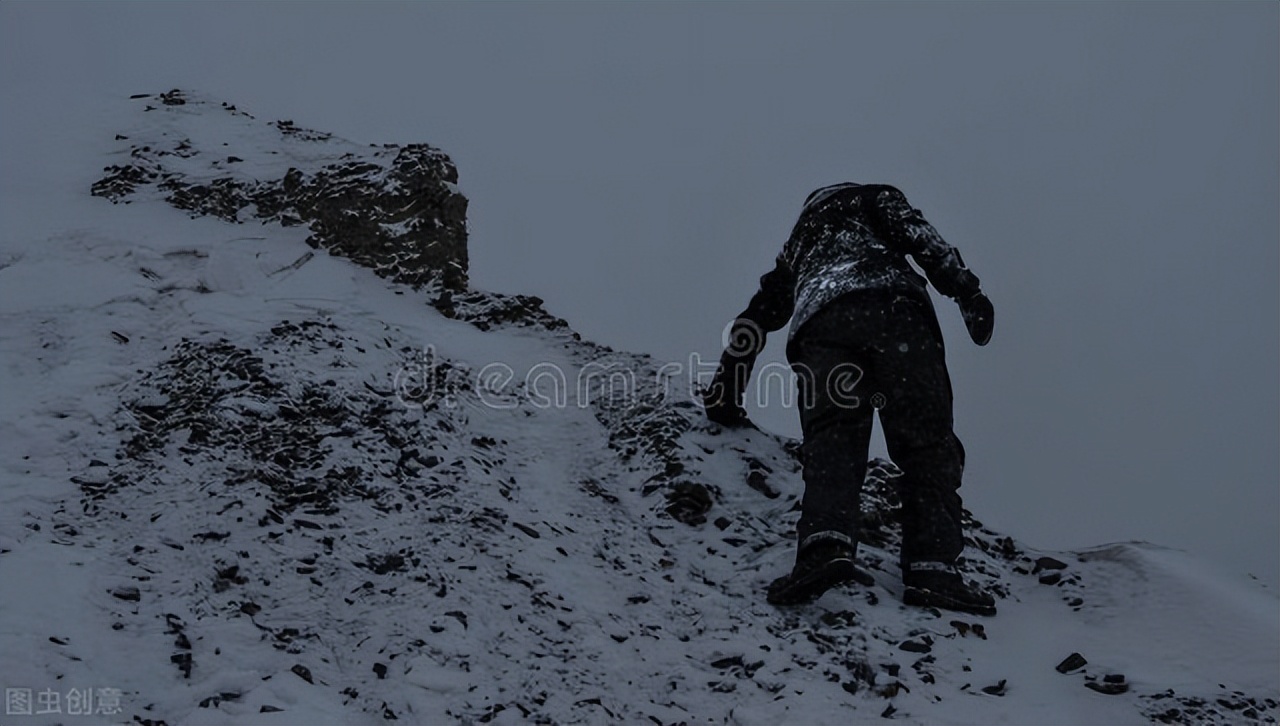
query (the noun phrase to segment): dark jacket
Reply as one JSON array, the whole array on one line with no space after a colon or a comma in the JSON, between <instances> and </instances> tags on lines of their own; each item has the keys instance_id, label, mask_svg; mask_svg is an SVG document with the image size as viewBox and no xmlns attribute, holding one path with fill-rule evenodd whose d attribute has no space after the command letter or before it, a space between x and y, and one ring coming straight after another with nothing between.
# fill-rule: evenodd
<instances>
[{"instance_id":1,"label":"dark jacket","mask_svg":"<svg viewBox=\"0 0 1280 726\"><path fill-rule=\"evenodd\" d=\"M906 258L910 256L942 295L960 300L980 291L979 279L965 266L957 250L948 245L917 209L911 207L903 193L892 186L848 184L822 188L811 194L773 269L760 279L760 288L740 317L768 333L779 329L791 318L791 337L797 333L812 314L836 298L855 290L880 289L926 296L926 280L916 273Z\"/></svg>"},{"instance_id":2,"label":"dark jacket","mask_svg":"<svg viewBox=\"0 0 1280 726\"><path fill-rule=\"evenodd\" d=\"M964 264L957 249L951 247L894 186L845 183L819 189L811 193L774 267L760 279L760 287L745 310L736 318L721 365L707 399L712 405L721 401L715 394L728 393L735 402L742 396L756 356L764 349L766 334L778 330L791 320L790 338L794 338L813 314L836 298L861 290L878 290L917 298L931 310L925 279L912 268L908 256L918 265L939 293L961 301L980 292L979 280Z\"/></svg>"}]
</instances>

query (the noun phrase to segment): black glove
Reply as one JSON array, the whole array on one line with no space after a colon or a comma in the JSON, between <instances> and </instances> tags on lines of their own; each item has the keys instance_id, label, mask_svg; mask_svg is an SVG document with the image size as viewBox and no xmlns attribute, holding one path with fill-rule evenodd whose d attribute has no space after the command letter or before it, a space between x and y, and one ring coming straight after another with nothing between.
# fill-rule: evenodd
<instances>
[{"instance_id":1,"label":"black glove","mask_svg":"<svg viewBox=\"0 0 1280 726\"><path fill-rule=\"evenodd\" d=\"M965 324L971 338L977 345L984 346L990 341L994 326L994 309L992 303L985 294L979 292L967 298L957 301Z\"/></svg>"},{"instance_id":2,"label":"black glove","mask_svg":"<svg viewBox=\"0 0 1280 726\"><path fill-rule=\"evenodd\" d=\"M729 406L706 407L706 411L709 420L728 428L740 428L753 426L745 409L740 406L733 405Z\"/></svg>"},{"instance_id":3,"label":"black glove","mask_svg":"<svg viewBox=\"0 0 1280 726\"><path fill-rule=\"evenodd\" d=\"M736 428L751 425L747 413L738 400L739 396L730 396L722 381L717 380L703 393L703 402L707 417L711 421L730 428Z\"/></svg>"}]
</instances>

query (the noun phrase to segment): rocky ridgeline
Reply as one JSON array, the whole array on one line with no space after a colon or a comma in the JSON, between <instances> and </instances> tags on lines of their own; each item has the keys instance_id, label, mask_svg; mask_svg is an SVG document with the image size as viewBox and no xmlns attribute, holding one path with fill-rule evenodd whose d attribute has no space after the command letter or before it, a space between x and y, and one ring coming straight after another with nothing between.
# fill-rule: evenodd
<instances>
[{"instance_id":1,"label":"rocky ridgeline","mask_svg":"<svg viewBox=\"0 0 1280 726\"><path fill-rule=\"evenodd\" d=\"M512 325L564 331L568 323L546 311L540 298L472 290L468 288L467 199L458 189L458 169L443 151L427 144L359 146L325 133L306 129L287 119L264 124L243 110L176 89L159 95L139 94L133 98L158 119L135 132L116 134L116 141L129 142L126 162L105 167L103 177L92 185L91 193L119 204L154 196L195 216L213 216L235 224L255 220L287 227L305 225L311 232L307 243L370 268L387 279L425 289L431 304L448 317L467 321L484 330ZM220 125L192 123L208 113L224 117ZM261 137L264 131L275 137L264 149Z\"/></svg>"},{"instance_id":2,"label":"rocky ridgeline","mask_svg":"<svg viewBox=\"0 0 1280 726\"><path fill-rule=\"evenodd\" d=\"M92 185L92 193L120 204L150 192L195 216L214 216L235 224L253 219L288 226L307 225L311 232L308 243L368 267L393 280L417 286L437 285L452 290L466 289L468 276L466 198L457 189L457 168L441 150L425 144L362 147L297 126L290 119L264 124L232 105L210 101L177 89L157 95L143 94L133 97L157 117L158 134L144 132L147 140L129 144L127 162L106 167L103 178ZM218 128L201 137L201 125L186 122L209 112L231 116L236 122L230 132ZM280 148L265 148L244 139L267 125L277 134ZM132 134L117 134L117 141L130 142Z\"/></svg>"}]
</instances>

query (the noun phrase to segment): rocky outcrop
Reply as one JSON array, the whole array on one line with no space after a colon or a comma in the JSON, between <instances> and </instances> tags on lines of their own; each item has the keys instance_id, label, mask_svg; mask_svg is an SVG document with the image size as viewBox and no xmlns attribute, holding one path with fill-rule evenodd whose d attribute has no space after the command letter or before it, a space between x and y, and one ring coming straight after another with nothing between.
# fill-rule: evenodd
<instances>
[{"instance_id":1,"label":"rocky outcrop","mask_svg":"<svg viewBox=\"0 0 1280 726\"><path fill-rule=\"evenodd\" d=\"M444 152L426 144L360 147L325 133L303 129L288 119L264 124L232 105L214 102L177 90L155 96L143 94L133 97L159 118L127 150L128 162L105 167L103 177L92 186L91 193L121 204L150 192L195 216L214 216L236 224L255 219L287 226L306 225L310 230L309 244L376 270L379 275L417 287L437 285L446 290L465 290L468 280L466 197L459 192L457 168ZM241 126L259 135L264 125L276 130L280 148L262 148L257 144L236 144ZM237 123L197 134L205 125L185 123L194 116L211 112L231 115ZM133 134L117 134L117 141L130 141Z\"/></svg>"}]
</instances>

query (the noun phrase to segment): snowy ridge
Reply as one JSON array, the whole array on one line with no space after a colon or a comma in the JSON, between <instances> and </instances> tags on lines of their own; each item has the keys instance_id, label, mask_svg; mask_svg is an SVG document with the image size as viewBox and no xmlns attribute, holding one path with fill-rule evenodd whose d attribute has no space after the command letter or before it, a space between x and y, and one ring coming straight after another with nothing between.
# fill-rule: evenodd
<instances>
[{"instance_id":1,"label":"snowy ridge","mask_svg":"<svg viewBox=\"0 0 1280 726\"><path fill-rule=\"evenodd\" d=\"M119 198L170 202L103 206L99 226L6 247L1 268L4 488L0 493L1 681L7 689L119 688L118 722L203 723L846 723L889 719L912 723L1274 723L1280 697L1275 594L1215 575L1187 556L1147 544L1115 544L1077 553L1041 553L970 520L965 568L1000 596L998 617L976 618L901 606L893 465L878 461L867 477L861 558L878 585L834 591L812 606L780 610L764 603L763 588L790 566L801 481L792 442L758 431L727 433L706 424L685 383L662 378L662 362L584 342L536 300L441 286L439 277L409 278L314 251L317 224L244 226L262 210L192 219L158 188L165 173L173 190L212 184L164 156L151 168L159 176ZM356 165L391 155L381 147L357 147L319 133L285 134L222 104L192 102L145 111L128 144L156 149L176 138L211 159L197 140L226 140L243 190L272 184L293 168L317 174L338 157ZM6 716L5 724L101 722L64 713ZM289 156L254 177L248 159ZM1088 661L1065 674L1054 670L1073 651Z\"/></svg>"}]
</instances>

